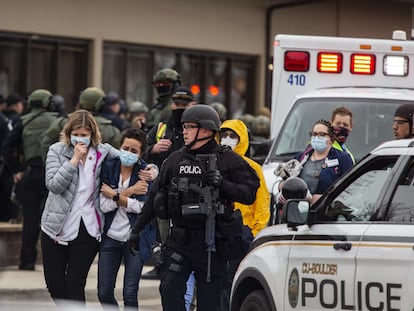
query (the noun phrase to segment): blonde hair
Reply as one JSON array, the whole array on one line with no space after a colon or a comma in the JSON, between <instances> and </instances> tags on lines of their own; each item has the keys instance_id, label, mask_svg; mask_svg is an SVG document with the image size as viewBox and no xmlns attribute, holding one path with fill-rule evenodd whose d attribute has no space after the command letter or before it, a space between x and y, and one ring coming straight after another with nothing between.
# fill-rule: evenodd
<instances>
[{"instance_id":1,"label":"blonde hair","mask_svg":"<svg viewBox=\"0 0 414 311\"><path fill-rule=\"evenodd\" d=\"M102 140L100 131L97 123L94 117L90 112L86 110L80 109L70 114L68 121L65 125L62 131L62 141L69 145L71 144L70 137L72 131L80 128L84 128L91 131L91 145L95 147L100 144Z\"/></svg>"}]
</instances>

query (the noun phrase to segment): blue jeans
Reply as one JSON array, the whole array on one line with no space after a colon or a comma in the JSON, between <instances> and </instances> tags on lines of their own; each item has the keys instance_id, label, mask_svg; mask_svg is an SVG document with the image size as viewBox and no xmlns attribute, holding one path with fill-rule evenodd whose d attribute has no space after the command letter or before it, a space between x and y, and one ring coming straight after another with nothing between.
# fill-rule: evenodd
<instances>
[{"instance_id":1,"label":"blue jeans","mask_svg":"<svg viewBox=\"0 0 414 311\"><path fill-rule=\"evenodd\" d=\"M118 306L114 293L117 275L123 258L124 260L123 298L125 307L132 307L138 310L138 292L139 282L144 264L139 254L134 256L129 249L126 242L121 242L110 238L104 234L102 237L99 253L98 270L98 297L103 306L108 305L112 305L112 310L114 305Z\"/></svg>"}]
</instances>

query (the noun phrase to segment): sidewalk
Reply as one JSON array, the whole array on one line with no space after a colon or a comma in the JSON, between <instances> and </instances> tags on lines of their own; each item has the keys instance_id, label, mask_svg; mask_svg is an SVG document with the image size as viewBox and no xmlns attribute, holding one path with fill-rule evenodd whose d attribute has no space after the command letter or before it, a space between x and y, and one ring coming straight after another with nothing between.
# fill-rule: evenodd
<instances>
[{"instance_id":1,"label":"sidewalk","mask_svg":"<svg viewBox=\"0 0 414 311\"><path fill-rule=\"evenodd\" d=\"M27 310L22 305L26 306L28 310L35 310L32 308L39 305L39 310L48 306L52 308L54 304L50 297L46 287L43 275L43 266L37 265L35 271L22 271L17 269L17 266L6 267L0 271L0 310ZM161 306L159 290L159 280L141 280L139 290L139 307L140 311L155 311L162 310ZM89 273L85 290L88 309L98 310L102 310L97 297L97 263L96 259ZM123 266L122 265L118 275L115 293L119 304L123 306L122 297ZM149 266L144 266L143 274L153 268Z\"/></svg>"}]
</instances>

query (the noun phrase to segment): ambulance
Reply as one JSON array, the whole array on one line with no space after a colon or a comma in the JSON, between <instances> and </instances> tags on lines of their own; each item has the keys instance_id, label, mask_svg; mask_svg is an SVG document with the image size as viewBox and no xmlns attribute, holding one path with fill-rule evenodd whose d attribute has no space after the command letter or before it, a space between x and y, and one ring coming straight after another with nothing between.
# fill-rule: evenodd
<instances>
[{"instance_id":1,"label":"ambulance","mask_svg":"<svg viewBox=\"0 0 414 311\"><path fill-rule=\"evenodd\" d=\"M252 244L250 251L240 264L234 278L231 293L231 311L246 311L353 310L400 311L414 310L414 291L413 287L414 263L414 139L402 139L383 143L361 160L336 183L323 194L321 198L310 207L308 201L290 200L284 205L283 214L284 223L268 227L259 232Z\"/></svg>"},{"instance_id":2,"label":"ambulance","mask_svg":"<svg viewBox=\"0 0 414 311\"><path fill-rule=\"evenodd\" d=\"M309 132L315 122L321 119L330 120L333 110L343 105L353 112L353 129L347 140L346 145L357 161L382 142L392 139L392 124L394 112L399 105L405 103L414 103L414 42L406 40L405 32L394 30L393 39L378 39L291 35L281 34L276 36L274 42L274 57L273 72L271 134L273 143L263 165L263 170L269 192L273 194L276 177L273 170L280 163L291 159L299 152L304 150L310 139Z\"/></svg>"}]
</instances>

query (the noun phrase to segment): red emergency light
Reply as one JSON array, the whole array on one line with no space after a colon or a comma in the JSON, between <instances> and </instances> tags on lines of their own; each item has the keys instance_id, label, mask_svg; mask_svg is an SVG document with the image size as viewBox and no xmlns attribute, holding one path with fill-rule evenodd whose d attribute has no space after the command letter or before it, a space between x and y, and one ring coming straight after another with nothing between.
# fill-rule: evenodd
<instances>
[{"instance_id":1,"label":"red emergency light","mask_svg":"<svg viewBox=\"0 0 414 311\"><path fill-rule=\"evenodd\" d=\"M220 91L219 87L214 85L210 85L208 89L210 94L213 96L215 96L219 95Z\"/></svg>"},{"instance_id":2,"label":"red emergency light","mask_svg":"<svg viewBox=\"0 0 414 311\"><path fill-rule=\"evenodd\" d=\"M310 56L309 52L303 51L287 51L285 52L284 61L284 67L285 71L289 71L306 72L309 70L309 64Z\"/></svg>"},{"instance_id":3,"label":"red emergency light","mask_svg":"<svg viewBox=\"0 0 414 311\"><path fill-rule=\"evenodd\" d=\"M356 74L373 75L375 72L376 57L372 54L352 54L351 56L350 69L351 73Z\"/></svg>"},{"instance_id":4,"label":"red emergency light","mask_svg":"<svg viewBox=\"0 0 414 311\"><path fill-rule=\"evenodd\" d=\"M327 52L320 52L319 54L318 52L317 65L317 71L323 73L340 73L342 72L343 62L343 57L341 53Z\"/></svg>"},{"instance_id":5,"label":"red emergency light","mask_svg":"<svg viewBox=\"0 0 414 311\"><path fill-rule=\"evenodd\" d=\"M200 86L197 84L192 84L190 88L193 94L194 95L198 95L200 92Z\"/></svg>"}]
</instances>

